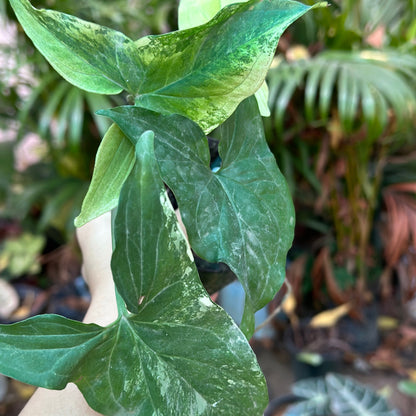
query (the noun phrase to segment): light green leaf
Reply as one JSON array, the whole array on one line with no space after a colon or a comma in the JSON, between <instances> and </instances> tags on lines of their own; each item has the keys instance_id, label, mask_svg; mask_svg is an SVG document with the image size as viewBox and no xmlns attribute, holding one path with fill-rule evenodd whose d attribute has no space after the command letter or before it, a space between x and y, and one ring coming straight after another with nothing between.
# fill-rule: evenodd
<instances>
[{"instance_id":1,"label":"light green leaf","mask_svg":"<svg viewBox=\"0 0 416 416\"><path fill-rule=\"evenodd\" d=\"M29 0L10 0L10 3L26 33L31 39L36 47L46 58L58 73L71 83L87 91L105 94L117 94L124 89L128 90L132 89L129 78L131 74L130 71L138 65L125 52L126 46L132 41L121 33L77 18L66 14L48 10L39 10L31 6Z\"/></svg>"},{"instance_id":2,"label":"light green leaf","mask_svg":"<svg viewBox=\"0 0 416 416\"><path fill-rule=\"evenodd\" d=\"M137 143L144 131L154 126L156 144L155 149L163 179L173 191L178 201L182 217L187 230L191 245L198 255L211 262L226 262L243 284L247 295L245 316L242 328L249 337L254 325L253 313L272 299L284 281L286 255L293 239L294 213L290 195L286 183L277 166L264 137L262 122L254 98L250 98L240 105L238 111L218 130L221 138L219 151L223 162L221 170L216 173L211 172L209 165L210 158L208 145L203 133L193 122L177 115L165 116L132 106L122 107L99 112L113 119L133 143Z\"/></svg>"},{"instance_id":3,"label":"light green leaf","mask_svg":"<svg viewBox=\"0 0 416 416\"><path fill-rule=\"evenodd\" d=\"M121 192L115 232L116 248L112 261L116 283L121 290L125 283L122 273L126 271L134 288L136 314L127 314L106 328L83 324L53 315L40 316L11 326L0 325L0 372L26 382L50 388L61 389L70 381L76 383L92 408L105 415L167 416L188 415L224 415L261 416L268 400L266 384L253 352L242 334L226 313L211 301L201 283L195 266L189 254L189 248L166 196L154 157L152 133L144 133L136 148L137 161ZM143 255L138 258L137 243L144 246ZM137 266L126 269L124 262ZM141 198L144 191L147 198Z\"/></svg>"},{"instance_id":4,"label":"light green leaf","mask_svg":"<svg viewBox=\"0 0 416 416\"><path fill-rule=\"evenodd\" d=\"M162 113L174 113L183 115L198 123L208 133L228 118L242 100L255 93L261 86L274 55L278 40L283 32L290 24L309 10L308 6L288 0L272 0L268 1L252 0L244 3L234 4L224 8L210 21L203 26L159 36L150 36L135 43L140 47L139 52L146 71L141 88L141 94L136 99L136 105Z\"/></svg>"},{"instance_id":5,"label":"light green leaf","mask_svg":"<svg viewBox=\"0 0 416 416\"><path fill-rule=\"evenodd\" d=\"M328 62L325 66L325 70L322 75L320 90L319 95L319 104L320 116L324 121L328 120L329 113L331 106L331 102L335 83L336 79L339 69L339 64L336 62Z\"/></svg>"},{"instance_id":6,"label":"light green leaf","mask_svg":"<svg viewBox=\"0 0 416 416\"><path fill-rule=\"evenodd\" d=\"M412 397L416 397L416 382L412 380L401 380L398 384L398 388L400 392L404 394Z\"/></svg>"},{"instance_id":7,"label":"light green leaf","mask_svg":"<svg viewBox=\"0 0 416 416\"><path fill-rule=\"evenodd\" d=\"M178 27L182 30L198 26L204 24L213 18L218 12L222 7L221 0L180 0L178 11Z\"/></svg>"},{"instance_id":8,"label":"light green leaf","mask_svg":"<svg viewBox=\"0 0 416 416\"><path fill-rule=\"evenodd\" d=\"M95 166L91 183L82 205L81 212L75 220L75 226L79 227L85 224L89 221L112 209L117 206L121 188L132 168L134 163L134 149L117 126L112 125L104 137L97 152Z\"/></svg>"},{"instance_id":9,"label":"light green leaf","mask_svg":"<svg viewBox=\"0 0 416 416\"><path fill-rule=\"evenodd\" d=\"M263 82L262 86L260 88L255 94L255 95L259 109L261 116L265 117L269 117L271 113L268 105L269 97L269 90L268 86L266 82Z\"/></svg>"}]
</instances>

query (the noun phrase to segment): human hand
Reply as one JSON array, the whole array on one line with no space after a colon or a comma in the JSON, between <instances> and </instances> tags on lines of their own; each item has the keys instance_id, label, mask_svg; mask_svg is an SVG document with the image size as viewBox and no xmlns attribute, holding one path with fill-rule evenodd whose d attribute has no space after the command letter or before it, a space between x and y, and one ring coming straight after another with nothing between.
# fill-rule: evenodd
<instances>
[{"instance_id":1,"label":"human hand","mask_svg":"<svg viewBox=\"0 0 416 416\"><path fill-rule=\"evenodd\" d=\"M112 248L111 225L111 213L108 212L77 229L77 238L82 252L83 262L82 273L89 287L92 299L91 304L84 319L84 323L94 323L105 326L114 321L117 317L117 309L114 284L110 263L111 263Z\"/></svg>"},{"instance_id":2,"label":"human hand","mask_svg":"<svg viewBox=\"0 0 416 416\"><path fill-rule=\"evenodd\" d=\"M113 322L117 317L117 311L114 284L110 265L112 252L111 225L111 214L107 213L77 229L77 236L83 257L83 275L89 286L92 298L90 306L83 321L85 323L94 323L104 326ZM90 408L75 384L69 383L65 389L59 391L40 388L36 391L20 414L20 416L102 416Z\"/></svg>"}]
</instances>

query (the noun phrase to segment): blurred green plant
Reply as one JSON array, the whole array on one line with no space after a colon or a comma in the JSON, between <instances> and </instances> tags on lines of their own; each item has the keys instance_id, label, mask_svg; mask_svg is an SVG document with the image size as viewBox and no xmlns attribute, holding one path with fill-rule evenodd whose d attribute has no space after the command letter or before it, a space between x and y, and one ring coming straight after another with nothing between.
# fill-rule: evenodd
<instances>
[{"instance_id":1,"label":"blurred green plant","mask_svg":"<svg viewBox=\"0 0 416 416\"><path fill-rule=\"evenodd\" d=\"M309 270L326 285L326 292L315 283L315 293L328 294L332 301L342 304L358 294L359 302L365 297L365 290L372 274L380 276L382 269L390 261L383 256L383 244L388 246L390 242L381 239L383 228L379 218L383 208L381 194L390 159L394 155L406 154L414 148L416 104L416 57L415 52L416 4L415 0L385 1L344 1L333 1L330 7L319 10L316 15L306 16L291 29L280 44L282 54L276 58L268 77L270 96L271 119L265 121L270 142L279 163L291 187L297 208L298 230L304 239L308 229L308 239L304 244L295 238L295 246L302 250L314 250L317 263ZM324 248L329 249L329 258L323 262L319 253ZM411 238L404 237L402 247L412 245ZM416 174L411 181L416 182Z\"/></svg>"},{"instance_id":2,"label":"blurred green plant","mask_svg":"<svg viewBox=\"0 0 416 416\"><path fill-rule=\"evenodd\" d=\"M283 414L286 416L312 416L319 415L323 416L328 415L341 416L398 416L398 410L393 410L389 407L385 398L378 394L370 388L358 382L351 378L335 374L329 374L324 377L301 380L295 383L292 388L293 393L302 400L298 403L293 405Z\"/></svg>"},{"instance_id":3,"label":"blurred green plant","mask_svg":"<svg viewBox=\"0 0 416 416\"><path fill-rule=\"evenodd\" d=\"M5 149L0 153L7 163L1 164L0 196L2 216L21 221L31 216L36 218L35 225L28 228L36 232L43 232L49 227L54 227L63 235L63 241L70 239L74 231L73 220L79 211L91 178L96 150L110 123L106 118L97 116L95 112L99 109L125 104L128 96L104 96L80 90L61 78L33 46L21 29L7 2L0 0L0 15L8 40L0 44L0 58L8 64L0 67L0 129L13 132L18 142L0 145ZM162 33L176 28L176 2L165 0L120 0L109 2L102 0L81 0L76 2L65 0L36 1L36 7L58 8L66 13L76 15L131 34L136 38L152 33ZM15 149L25 147L25 138L32 133L37 134L45 144L46 149L34 166L16 170L20 163L21 154ZM17 119L18 124L10 122Z\"/></svg>"},{"instance_id":4,"label":"blurred green plant","mask_svg":"<svg viewBox=\"0 0 416 416\"><path fill-rule=\"evenodd\" d=\"M2 244L0 255L0 272L3 278L7 277L10 279L21 276L27 273L32 274L39 273L41 269L40 256L45 244L45 237L41 235L35 235L27 233L24 233L17 237L6 239Z\"/></svg>"},{"instance_id":5,"label":"blurred green plant","mask_svg":"<svg viewBox=\"0 0 416 416\"><path fill-rule=\"evenodd\" d=\"M412 380L401 380L398 384L398 388L400 392L411 397L416 397L416 381Z\"/></svg>"}]
</instances>

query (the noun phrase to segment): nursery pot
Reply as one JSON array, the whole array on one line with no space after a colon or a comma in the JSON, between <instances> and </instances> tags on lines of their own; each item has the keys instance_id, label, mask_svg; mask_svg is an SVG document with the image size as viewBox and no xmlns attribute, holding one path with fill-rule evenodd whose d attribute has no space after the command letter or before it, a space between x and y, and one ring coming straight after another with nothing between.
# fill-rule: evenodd
<instances>
[{"instance_id":1,"label":"nursery pot","mask_svg":"<svg viewBox=\"0 0 416 416\"><path fill-rule=\"evenodd\" d=\"M289 352L292 362L292 368L295 381L307 378L324 376L330 372L335 372L341 361L343 354L347 348L346 345L339 340L337 332L334 328L312 328L305 323L301 323L297 328L288 327L285 331L283 340L285 349Z\"/></svg>"}]
</instances>

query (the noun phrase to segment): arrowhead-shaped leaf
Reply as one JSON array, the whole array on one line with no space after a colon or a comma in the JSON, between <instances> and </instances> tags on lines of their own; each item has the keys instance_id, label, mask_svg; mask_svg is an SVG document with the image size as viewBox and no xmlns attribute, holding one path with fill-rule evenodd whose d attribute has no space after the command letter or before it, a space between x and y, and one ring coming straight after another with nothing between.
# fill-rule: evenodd
<instances>
[{"instance_id":1,"label":"arrowhead-shaped leaf","mask_svg":"<svg viewBox=\"0 0 416 416\"><path fill-rule=\"evenodd\" d=\"M165 116L132 106L122 107L100 112L113 120L133 143L137 143L144 131L154 126L156 144L155 149L163 179L175 193L192 247L198 255L211 262L226 262L243 284L247 294L245 315L242 328L248 336L252 333L254 322L253 313L272 299L283 283L287 252L292 242L295 217L290 194L284 178L280 172L265 140L261 118L254 98L250 98L241 104L234 115L219 129L220 139L219 153L222 159L221 171L212 173L209 166L210 157L207 141L202 131L191 121L177 115Z\"/></svg>"},{"instance_id":2,"label":"arrowhead-shaped leaf","mask_svg":"<svg viewBox=\"0 0 416 416\"><path fill-rule=\"evenodd\" d=\"M36 46L63 77L80 88L99 93L114 94L124 89L136 97L136 104L149 109L166 114L181 114L195 121L208 133L229 117L241 101L256 92L262 84L274 54L280 34L295 20L304 14L311 7L289 0L254 0L226 7L207 23L201 26L157 36L149 36L134 42L119 32L58 12L33 8L28 0L9 0L21 24Z\"/></svg>"},{"instance_id":3,"label":"arrowhead-shaped leaf","mask_svg":"<svg viewBox=\"0 0 416 416\"><path fill-rule=\"evenodd\" d=\"M159 36L148 36L146 45L143 39L139 40L141 57L146 71L141 93L136 99L136 105L166 114L171 113L181 114L195 121L208 133L229 117L241 101L255 93L261 86L271 63L280 36L289 25L309 10L309 6L289 0L253 0L243 3L233 4L221 10L212 20L201 26Z\"/></svg>"},{"instance_id":4,"label":"arrowhead-shaped leaf","mask_svg":"<svg viewBox=\"0 0 416 416\"><path fill-rule=\"evenodd\" d=\"M201 284L186 241L181 232L174 213L166 197L153 152L153 133L147 132L138 142L136 152L138 159L121 192L115 232L116 248L112 261L112 266L117 286L124 295L128 284L135 296L126 295L125 299L129 308L137 313L124 315L107 328L79 323L53 315L42 316L9 326L0 326L0 371L26 382L50 388L63 388L67 382L75 382L92 408L106 415L166 416L189 415L230 415L261 416L267 403L267 391L265 382L252 351L241 333L224 311L212 302ZM137 245L143 245L143 255L137 257ZM125 281L122 272L128 273Z\"/></svg>"}]
</instances>

